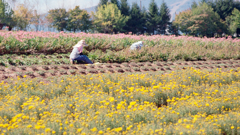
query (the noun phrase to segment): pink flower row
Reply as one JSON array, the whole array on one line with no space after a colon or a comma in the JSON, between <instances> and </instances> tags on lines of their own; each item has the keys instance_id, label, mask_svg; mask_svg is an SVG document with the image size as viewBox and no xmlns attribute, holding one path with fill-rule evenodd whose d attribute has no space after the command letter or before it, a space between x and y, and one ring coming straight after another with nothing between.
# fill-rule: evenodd
<instances>
[{"instance_id":1,"label":"pink flower row","mask_svg":"<svg viewBox=\"0 0 240 135\"><path fill-rule=\"evenodd\" d=\"M229 39L223 38L203 38L188 36L177 36L177 37L173 35L169 36L157 35L148 36L142 35L135 35L117 34L111 35L107 34L99 33L101 34L82 33L84 32L78 33L66 33L62 32L58 33L52 32L40 32L42 31L36 32L16 31L0 31L0 36L7 38L11 36L15 38L20 41L22 41L25 39L30 39L38 37L49 38L69 37L76 38L76 37L81 38L92 37L97 38L118 39L122 39L127 38L137 40L152 41L156 42L157 41L163 40L168 41L181 40L186 41L190 41L211 42L217 43L224 42L231 42L235 44L236 43L240 43L240 39L233 39L230 37L227 38Z\"/></svg>"}]
</instances>

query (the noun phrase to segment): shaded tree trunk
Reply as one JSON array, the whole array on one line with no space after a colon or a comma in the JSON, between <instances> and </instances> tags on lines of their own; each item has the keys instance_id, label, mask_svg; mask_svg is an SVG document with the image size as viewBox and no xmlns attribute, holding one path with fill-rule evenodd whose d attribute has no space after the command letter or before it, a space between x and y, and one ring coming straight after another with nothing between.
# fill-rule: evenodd
<instances>
[{"instance_id":1,"label":"shaded tree trunk","mask_svg":"<svg viewBox=\"0 0 240 135\"><path fill-rule=\"evenodd\" d=\"M0 30L2 30L4 26L10 27L8 29L10 32L12 29L12 27L4 23L0 23Z\"/></svg>"}]
</instances>

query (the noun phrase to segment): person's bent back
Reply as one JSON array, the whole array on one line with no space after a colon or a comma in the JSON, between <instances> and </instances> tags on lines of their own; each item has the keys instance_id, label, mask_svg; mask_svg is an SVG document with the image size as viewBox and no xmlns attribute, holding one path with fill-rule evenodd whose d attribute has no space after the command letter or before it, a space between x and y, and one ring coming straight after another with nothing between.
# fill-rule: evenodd
<instances>
[{"instance_id":1,"label":"person's bent back","mask_svg":"<svg viewBox=\"0 0 240 135\"><path fill-rule=\"evenodd\" d=\"M79 62L83 61L87 63L88 64L93 64L93 63L87 56L82 54L83 48L85 46L89 46L84 42L86 41L83 40L79 41L74 47L73 45L73 49L70 55L70 62L72 65L74 60L75 60Z\"/></svg>"},{"instance_id":2,"label":"person's bent back","mask_svg":"<svg viewBox=\"0 0 240 135\"><path fill-rule=\"evenodd\" d=\"M143 41L139 41L134 43L130 46L130 50L140 50L141 48L142 46L143 48Z\"/></svg>"}]
</instances>

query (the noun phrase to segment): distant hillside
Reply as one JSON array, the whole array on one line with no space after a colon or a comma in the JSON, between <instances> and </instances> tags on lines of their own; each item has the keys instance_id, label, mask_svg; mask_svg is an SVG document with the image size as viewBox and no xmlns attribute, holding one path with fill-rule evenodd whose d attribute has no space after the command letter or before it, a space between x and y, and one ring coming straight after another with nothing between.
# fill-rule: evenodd
<instances>
[{"instance_id":1,"label":"distant hillside","mask_svg":"<svg viewBox=\"0 0 240 135\"><path fill-rule=\"evenodd\" d=\"M190 8L192 3L195 1L197 2L201 0L180 0L182 1L176 0L167 0L164 2L166 2L170 10L172 18L170 19L173 20L174 20L175 16L175 13L178 13L182 11L186 10ZM149 5L151 1L152 0L142 0L142 4L141 2L142 7L144 6L147 10L149 6ZM139 6L140 4L140 0L128 0L129 5L131 6L134 2L138 3ZM88 8L84 9L86 10L90 13L91 11L95 12L96 10L96 6ZM161 1L157 0L155 0L155 1L159 8L162 3L162 0Z\"/></svg>"},{"instance_id":2,"label":"distant hillside","mask_svg":"<svg viewBox=\"0 0 240 135\"><path fill-rule=\"evenodd\" d=\"M85 10L89 13L91 13L91 11L96 12L96 7L98 6L94 6L94 7L85 8L84 10Z\"/></svg>"}]
</instances>

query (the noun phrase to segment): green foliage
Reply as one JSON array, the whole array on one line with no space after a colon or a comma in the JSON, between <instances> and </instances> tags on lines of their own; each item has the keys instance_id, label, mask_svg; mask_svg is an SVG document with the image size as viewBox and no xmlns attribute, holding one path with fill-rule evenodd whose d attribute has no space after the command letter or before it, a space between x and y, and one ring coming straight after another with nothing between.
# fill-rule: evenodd
<instances>
[{"instance_id":1,"label":"green foliage","mask_svg":"<svg viewBox=\"0 0 240 135\"><path fill-rule=\"evenodd\" d=\"M124 35L120 34L111 36L103 34L99 36L101 34L87 34L87 36L81 36L81 32L79 36L71 37L65 37L61 36L57 38L50 37L38 39L39 38L27 39L22 39L22 42L13 37L10 37L2 39L0 44L1 50L0 54L4 56L0 56L0 65L4 66L13 65L25 65L42 64L46 65L61 64L69 64L69 54L72 50L72 46L81 39L85 39L86 42L89 46L83 48L83 54L88 56L92 60L100 62L118 62L141 61L143 62L148 61L155 61L184 60L193 60L216 59L230 59L232 58L237 59L239 56L239 48L237 40L213 39L209 39L191 38L185 37L161 36L134 36ZM129 46L133 43L140 40L142 40L147 46L138 51L129 51ZM26 54L26 52L36 53L40 55L11 55L14 54Z\"/></svg>"},{"instance_id":2,"label":"green foliage","mask_svg":"<svg viewBox=\"0 0 240 135\"><path fill-rule=\"evenodd\" d=\"M122 29L126 23L129 17L125 17L125 16L121 14L121 12L115 4L108 3L107 5L104 5L98 8L98 11L94 14L95 20L94 18L94 23L96 27L99 32L103 31L105 33L111 33L116 32L122 30Z\"/></svg>"},{"instance_id":3,"label":"green foliage","mask_svg":"<svg viewBox=\"0 0 240 135\"><path fill-rule=\"evenodd\" d=\"M234 0L216 0L214 3L214 4L213 8L215 12L217 12L222 20L225 20L227 16L231 15L232 12L234 8Z\"/></svg>"},{"instance_id":4,"label":"green foliage","mask_svg":"<svg viewBox=\"0 0 240 135\"><path fill-rule=\"evenodd\" d=\"M137 3L133 3L132 7L130 11L130 16L131 14L129 21L128 20L129 31L130 31L135 34L139 33L143 33L144 29L145 21L144 15L141 11L139 5L138 7Z\"/></svg>"},{"instance_id":5,"label":"green foliage","mask_svg":"<svg viewBox=\"0 0 240 135\"><path fill-rule=\"evenodd\" d=\"M118 9L120 8L120 4L118 0L110 0L110 3L117 5Z\"/></svg>"},{"instance_id":6,"label":"green foliage","mask_svg":"<svg viewBox=\"0 0 240 135\"><path fill-rule=\"evenodd\" d=\"M179 27L179 29L183 32L187 34L198 36L202 36L213 37L214 33L216 33L220 34L225 32L225 33L229 32L227 30L226 23L222 21L219 15L215 12L214 12L212 8L205 3L202 3L197 7L191 10L187 10L182 12L178 15L176 16L176 20L174 21L174 25Z\"/></svg>"},{"instance_id":7,"label":"green foliage","mask_svg":"<svg viewBox=\"0 0 240 135\"><path fill-rule=\"evenodd\" d=\"M82 10L78 7L80 6L76 6L74 9L70 9L69 14L67 25L67 30L74 31L75 33L78 29L79 30L87 32L87 30L89 30L91 26L90 15L86 12L88 11Z\"/></svg>"},{"instance_id":8,"label":"green foliage","mask_svg":"<svg viewBox=\"0 0 240 135\"><path fill-rule=\"evenodd\" d=\"M119 8L121 12L121 14L125 16L129 16L129 19L126 23L126 24L120 32L128 32L132 30L129 28L131 24L128 23L131 23L132 19L131 21L130 12L130 7L127 2L127 0L121 0L120 7Z\"/></svg>"},{"instance_id":9,"label":"green foliage","mask_svg":"<svg viewBox=\"0 0 240 135\"><path fill-rule=\"evenodd\" d=\"M173 26L174 26L180 30L182 32L186 34L190 34L191 31L187 28L189 27L193 24L189 21L189 18L193 17L192 16L192 11L190 10L186 10L181 12L175 16L175 20L173 22Z\"/></svg>"},{"instance_id":10,"label":"green foliage","mask_svg":"<svg viewBox=\"0 0 240 135\"><path fill-rule=\"evenodd\" d=\"M193 9L197 7L198 6L195 0L191 5L191 9Z\"/></svg>"},{"instance_id":11,"label":"green foliage","mask_svg":"<svg viewBox=\"0 0 240 135\"><path fill-rule=\"evenodd\" d=\"M0 23L6 24L11 26L13 25L13 21L12 18L13 20L12 16L14 12L13 11L9 5L8 4L8 3L3 0L0 0L0 19L1 17Z\"/></svg>"},{"instance_id":12,"label":"green foliage","mask_svg":"<svg viewBox=\"0 0 240 135\"><path fill-rule=\"evenodd\" d=\"M13 19L16 24L17 29L24 30L26 30L29 25L30 24L32 20L33 15L32 11L33 12L28 6L24 4L20 4L20 6L19 4L15 10L14 9L14 14Z\"/></svg>"},{"instance_id":13,"label":"green foliage","mask_svg":"<svg viewBox=\"0 0 240 135\"><path fill-rule=\"evenodd\" d=\"M56 28L58 31L62 31L66 28L67 24L67 21L68 13L65 8L58 8L60 9L55 9L49 10L47 18L50 23L51 21L52 26Z\"/></svg>"},{"instance_id":14,"label":"green foliage","mask_svg":"<svg viewBox=\"0 0 240 135\"><path fill-rule=\"evenodd\" d=\"M178 36L179 34L178 27L177 26L172 23L174 22L169 22L168 25L169 25L168 28L168 32L169 34Z\"/></svg>"},{"instance_id":15,"label":"green foliage","mask_svg":"<svg viewBox=\"0 0 240 135\"><path fill-rule=\"evenodd\" d=\"M127 0L121 0L120 7L121 14L125 16L129 16L130 14L130 7L127 2Z\"/></svg>"},{"instance_id":16,"label":"green foliage","mask_svg":"<svg viewBox=\"0 0 240 135\"><path fill-rule=\"evenodd\" d=\"M98 4L97 9L98 11L98 8L102 6L107 4L108 0L100 0L99 4Z\"/></svg>"},{"instance_id":17,"label":"green foliage","mask_svg":"<svg viewBox=\"0 0 240 135\"><path fill-rule=\"evenodd\" d=\"M154 34L154 31L157 30L157 24L161 21L161 17L160 19L158 9L156 2L153 0L152 0L149 6L149 11L147 17L147 22L146 24L148 32Z\"/></svg>"},{"instance_id":18,"label":"green foliage","mask_svg":"<svg viewBox=\"0 0 240 135\"><path fill-rule=\"evenodd\" d=\"M233 35L237 30L238 29L240 29L240 11L239 10L235 8L233 11L231 16L227 17L227 19L226 20L229 26L230 31Z\"/></svg>"},{"instance_id":19,"label":"green foliage","mask_svg":"<svg viewBox=\"0 0 240 135\"><path fill-rule=\"evenodd\" d=\"M215 12L214 12L212 8L205 3L203 3L203 4L192 10L192 15L193 15L190 21L191 21L193 25L189 27L189 28L194 35L200 35L204 36L213 37L214 32L216 32L220 34L224 32L227 33L227 30L226 25L221 19L219 15Z\"/></svg>"},{"instance_id":20,"label":"green foliage","mask_svg":"<svg viewBox=\"0 0 240 135\"><path fill-rule=\"evenodd\" d=\"M159 22L159 29L161 34L165 34L165 29L166 31L167 25L168 25L171 18L170 12L169 8L168 8L166 3L163 1L162 5L161 3L160 12L160 19L158 19L162 21Z\"/></svg>"}]
</instances>

